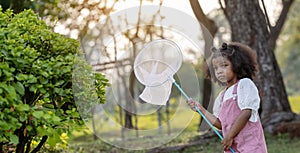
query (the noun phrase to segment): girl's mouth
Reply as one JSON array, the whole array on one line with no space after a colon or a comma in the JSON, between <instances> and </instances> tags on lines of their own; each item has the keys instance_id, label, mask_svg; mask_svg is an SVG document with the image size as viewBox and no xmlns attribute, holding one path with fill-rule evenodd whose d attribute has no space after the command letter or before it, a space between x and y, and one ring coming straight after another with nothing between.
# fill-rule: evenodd
<instances>
[{"instance_id":1,"label":"girl's mouth","mask_svg":"<svg viewBox=\"0 0 300 153\"><path fill-rule=\"evenodd\" d=\"M218 79L221 80L225 80L225 76L218 76Z\"/></svg>"}]
</instances>

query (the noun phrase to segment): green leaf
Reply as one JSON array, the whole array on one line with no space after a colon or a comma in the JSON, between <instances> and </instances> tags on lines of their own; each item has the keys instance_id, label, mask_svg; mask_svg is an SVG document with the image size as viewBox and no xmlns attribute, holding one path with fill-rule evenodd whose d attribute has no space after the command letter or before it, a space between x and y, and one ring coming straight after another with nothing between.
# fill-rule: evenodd
<instances>
[{"instance_id":1,"label":"green leaf","mask_svg":"<svg viewBox=\"0 0 300 153\"><path fill-rule=\"evenodd\" d=\"M37 87L33 85L29 87L29 89L30 91L35 93L37 89Z\"/></svg>"},{"instance_id":2,"label":"green leaf","mask_svg":"<svg viewBox=\"0 0 300 153\"><path fill-rule=\"evenodd\" d=\"M50 103L46 103L42 105L44 106L43 107L47 108L54 109L54 105Z\"/></svg>"},{"instance_id":3,"label":"green leaf","mask_svg":"<svg viewBox=\"0 0 300 153\"><path fill-rule=\"evenodd\" d=\"M47 120L51 118L50 114L46 114L46 112L43 116L43 118L47 119Z\"/></svg>"},{"instance_id":4,"label":"green leaf","mask_svg":"<svg viewBox=\"0 0 300 153\"><path fill-rule=\"evenodd\" d=\"M18 82L17 81L14 85L14 86L18 93L22 96L25 94L25 89L22 83Z\"/></svg>"},{"instance_id":5,"label":"green leaf","mask_svg":"<svg viewBox=\"0 0 300 153\"><path fill-rule=\"evenodd\" d=\"M7 91L8 95L8 97L15 100L17 97L16 92L14 87L9 85L8 87L7 85L5 90Z\"/></svg>"},{"instance_id":6,"label":"green leaf","mask_svg":"<svg viewBox=\"0 0 300 153\"><path fill-rule=\"evenodd\" d=\"M33 129L32 126L28 125L26 127L27 131L31 131Z\"/></svg>"},{"instance_id":7,"label":"green leaf","mask_svg":"<svg viewBox=\"0 0 300 153\"><path fill-rule=\"evenodd\" d=\"M39 126L36 128L39 135L42 136L47 135L50 133L46 130L48 129L46 129L41 126Z\"/></svg>"},{"instance_id":8,"label":"green leaf","mask_svg":"<svg viewBox=\"0 0 300 153\"><path fill-rule=\"evenodd\" d=\"M53 116L52 119L54 122L60 122L62 120L57 116Z\"/></svg>"},{"instance_id":9,"label":"green leaf","mask_svg":"<svg viewBox=\"0 0 300 153\"><path fill-rule=\"evenodd\" d=\"M9 124L7 122L3 121L0 120L0 124L1 130L9 130L10 128Z\"/></svg>"},{"instance_id":10,"label":"green leaf","mask_svg":"<svg viewBox=\"0 0 300 153\"><path fill-rule=\"evenodd\" d=\"M16 109L19 111L28 111L30 108L28 104L20 104L16 106Z\"/></svg>"},{"instance_id":11,"label":"green leaf","mask_svg":"<svg viewBox=\"0 0 300 153\"><path fill-rule=\"evenodd\" d=\"M18 81L22 81L27 80L28 76L24 74L18 73L20 74L18 74L15 76Z\"/></svg>"},{"instance_id":12,"label":"green leaf","mask_svg":"<svg viewBox=\"0 0 300 153\"><path fill-rule=\"evenodd\" d=\"M37 78L35 76L31 75L30 75L28 79L28 83L37 83Z\"/></svg>"},{"instance_id":13,"label":"green leaf","mask_svg":"<svg viewBox=\"0 0 300 153\"><path fill-rule=\"evenodd\" d=\"M49 76L47 72L43 71L42 73L41 71L41 75L42 75L47 78Z\"/></svg>"},{"instance_id":14,"label":"green leaf","mask_svg":"<svg viewBox=\"0 0 300 153\"><path fill-rule=\"evenodd\" d=\"M19 138L15 135L10 135L10 142L12 142L14 144L18 144L19 142Z\"/></svg>"},{"instance_id":15,"label":"green leaf","mask_svg":"<svg viewBox=\"0 0 300 153\"><path fill-rule=\"evenodd\" d=\"M54 86L59 86L63 84L65 81L64 80L60 80L54 84L56 85Z\"/></svg>"},{"instance_id":16,"label":"green leaf","mask_svg":"<svg viewBox=\"0 0 300 153\"><path fill-rule=\"evenodd\" d=\"M38 119L40 119L44 114L44 112L42 111L35 111L31 114Z\"/></svg>"},{"instance_id":17,"label":"green leaf","mask_svg":"<svg viewBox=\"0 0 300 153\"><path fill-rule=\"evenodd\" d=\"M53 134L50 138L49 136L48 142L51 147L54 147L55 146L57 142L61 141L58 134L57 133L53 133Z\"/></svg>"},{"instance_id":18,"label":"green leaf","mask_svg":"<svg viewBox=\"0 0 300 153\"><path fill-rule=\"evenodd\" d=\"M43 77L42 77L39 79L41 84L48 84L48 79L46 79Z\"/></svg>"},{"instance_id":19,"label":"green leaf","mask_svg":"<svg viewBox=\"0 0 300 153\"><path fill-rule=\"evenodd\" d=\"M27 119L27 115L25 114L23 114L19 116L19 120L22 122L23 122Z\"/></svg>"}]
</instances>

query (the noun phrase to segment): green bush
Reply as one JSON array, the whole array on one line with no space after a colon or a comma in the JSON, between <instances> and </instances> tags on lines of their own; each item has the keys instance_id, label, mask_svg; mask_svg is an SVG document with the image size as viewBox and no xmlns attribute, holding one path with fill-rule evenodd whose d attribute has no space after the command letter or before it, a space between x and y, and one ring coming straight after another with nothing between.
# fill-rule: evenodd
<instances>
[{"instance_id":1,"label":"green bush","mask_svg":"<svg viewBox=\"0 0 300 153\"><path fill-rule=\"evenodd\" d=\"M4 13L0 10L0 82L0 142L1 152L13 149L16 152L35 152L39 150L46 141L51 146L55 146L57 142L62 142L61 135L72 131L78 125L82 125L83 122L78 112L75 104L72 86L72 74L75 56L80 51L78 42L51 31L51 28L46 25L32 10L26 10L18 14L13 14L11 10L8 10ZM96 74L96 80L94 88L98 97L96 102L104 102L105 86L109 84L102 74ZM83 62L78 66L91 70L90 66ZM84 89L80 95L89 95ZM36 142L34 146L32 142Z\"/></svg>"}]
</instances>

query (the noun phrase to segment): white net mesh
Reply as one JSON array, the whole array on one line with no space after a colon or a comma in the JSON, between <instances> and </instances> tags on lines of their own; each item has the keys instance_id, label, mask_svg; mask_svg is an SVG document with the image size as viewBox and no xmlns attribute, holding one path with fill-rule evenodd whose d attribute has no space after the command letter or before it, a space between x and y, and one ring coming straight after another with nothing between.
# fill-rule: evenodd
<instances>
[{"instance_id":1,"label":"white net mesh","mask_svg":"<svg viewBox=\"0 0 300 153\"><path fill-rule=\"evenodd\" d=\"M146 87L143 91L141 95L139 96L142 100L152 104L159 105L165 105L168 99L171 92L172 82L170 81L168 81L159 86L153 87Z\"/></svg>"},{"instance_id":2,"label":"white net mesh","mask_svg":"<svg viewBox=\"0 0 300 153\"><path fill-rule=\"evenodd\" d=\"M169 97L173 80L173 76L179 69L182 63L182 55L179 47L173 42L169 40L163 39L159 39L161 40L156 40L146 44L144 48L140 51L135 60L134 65L134 72L137 78L140 82L146 86L143 92L140 96L141 99L149 103L160 105L164 105L167 101Z\"/></svg>"}]
</instances>

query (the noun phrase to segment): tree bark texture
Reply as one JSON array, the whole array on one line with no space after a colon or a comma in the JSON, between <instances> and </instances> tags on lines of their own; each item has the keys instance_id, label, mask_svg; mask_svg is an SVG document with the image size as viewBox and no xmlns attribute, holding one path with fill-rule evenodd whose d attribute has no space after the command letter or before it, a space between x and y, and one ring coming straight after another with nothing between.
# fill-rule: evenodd
<instances>
[{"instance_id":1,"label":"tree bark texture","mask_svg":"<svg viewBox=\"0 0 300 153\"><path fill-rule=\"evenodd\" d=\"M245 44L256 50L258 63L259 67L258 80L259 88L261 91L261 105L262 109L261 116L262 123L266 131L272 133L274 129L277 124L283 122L293 120L295 115L292 113L285 88L280 70L274 54L276 39L272 38L277 35L273 33L268 28L267 18L259 5L259 0L245 0L241 1L233 0L225 0L225 7L223 7L224 12L230 24L232 33L232 41L237 41ZM281 22L281 28L277 27L276 32L280 32L283 24Z\"/></svg>"}]
</instances>

